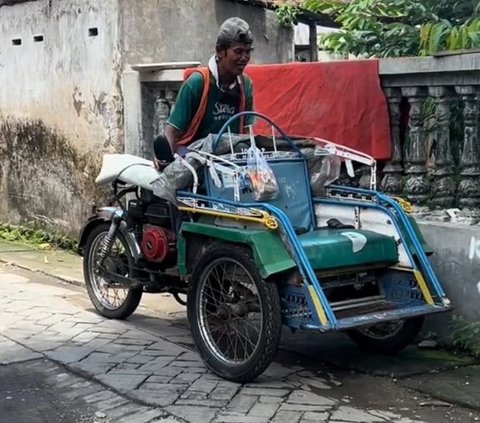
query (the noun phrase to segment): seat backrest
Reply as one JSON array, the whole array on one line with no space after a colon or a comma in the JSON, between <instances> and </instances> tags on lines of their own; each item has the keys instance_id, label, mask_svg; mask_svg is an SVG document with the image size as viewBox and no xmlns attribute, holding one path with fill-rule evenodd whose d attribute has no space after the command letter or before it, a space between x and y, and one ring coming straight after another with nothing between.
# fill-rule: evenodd
<instances>
[{"instance_id":1,"label":"seat backrest","mask_svg":"<svg viewBox=\"0 0 480 423\"><path fill-rule=\"evenodd\" d=\"M277 207L283 211L289 218L291 223L295 229L310 231L314 225L314 218L313 205L306 161L303 159L299 158L297 159L287 159L269 160L269 164L275 175L279 188L279 195L273 200L269 200L268 203ZM232 185L228 183L228 178L223 178L222 183L222 189L215 186L208 171L205 174L207 192L209 196L223 199L234 200L234 191ZM252 193L240 193L240 202L255 202Z\"/></svg>"}]
</instances>

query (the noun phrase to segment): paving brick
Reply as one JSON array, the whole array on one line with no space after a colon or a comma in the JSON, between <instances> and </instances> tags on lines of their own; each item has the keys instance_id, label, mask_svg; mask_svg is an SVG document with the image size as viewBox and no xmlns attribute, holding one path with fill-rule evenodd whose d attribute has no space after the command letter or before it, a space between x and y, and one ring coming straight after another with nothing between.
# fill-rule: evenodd
<instances>
[{"instance_id":1,"label":"paving brick","mask_svg":"<svg viewBox=\"0 0 480 423\"><path fill-rule=\"evenodd\" d=\"M329 413L310 412L306 412L302 417L301 423L307 421L312 422L317 422L319 423L324 422L328 422L329 417Z\"/></svg>"},{"instance_id":2,"label":"paving brick","mask_svg":"<svg viewBox=\"0 0 480 423\"><path fill-rule=\"evenodd\" d=\"M175 405L173 406L166 407L166 411L176 416L184 419L190 422L201 423L209 423L214 420L215 416L218 412L218 409L214 409L209 407L189 406L184 405L180 406Z\"/></svg>"},{"instance_id":3,"label":"paving brick","mask_svg":"<svg viewBox=\"0 0 480 423\"><path fill-rule=\"evenodd\" d=\"M76 370L87 373L87 374L94 375L106 373L115 365L114 363L98 362L91 360L86 359L80 362L76 362L69 365L68 366L74 370Z\"/></svg>"},{"instance_id":4,"label":"paving brick","mask_svg":"<svg viewBox=\"0 0 480 423\"><path fill-rule=\"evenodd\" d=\"M82 332L72 338L72 342L81 343L86 343L94 339L98 336L98 333L87 331L82 331Z\"/></svg>"},{"instance_id":5,"label":"paving brick","mask_svg":"<svg viewBox=\"0 0 480 423\"><path fill-rule=\"evenodd\" d=\"M0 364L8 365L9 364L32 360L35 359L42 358L41 354L40 354L11 341L2 342L0 360Z\"/></svg>"},{"instance_id":6,"label":"paving brick","mask_svg":"<svg viewBox=\"0 0 480 423\"><path fill-rule=\"evenodd\" d=\"M371 423L376 422L385 422L385 419L381 417L373 415L365 411L355 408L347 406L340 406L337 410L333 411L330 419L333 421L363 422Z\"/></svg>"},{"instance_id":7,"label":"paving brick","mask_svg":"<svg viewBox=\"0 0 480 423\"><path fill-rule=\"evenodd\" d=\"M287 400L288 403L304 404L311 405L319 405L332 406L337 402L332 399L322 396L316 394L308 391L298 390L294 390L289 396Z\"/></svg>"},{"instance_id":8,"label":"paving brick","mask_svg":"<svg viewBox=\"0 0 480 423\"><path fill-rule=\"evenodd\" d=\"M245 395L266 396L272 396L285 397L290 393L288 390L284 389L273 389L265 388L267 389L259 388L242 388L241 393Z\"/></svg>"},{"instance_id":9,"label":"paving brick","mask_svg":"<svg viewBox=\"0 0 480 423\"><path fill-rule=\"evenodd\" d=\"M145 383L160 383L162 384L169 383L169 381L173 378L170 376L161 376L153 375L148 378Z\"/></svg>"},{"instance_id":10,"label":"paving brick","mask_svg":"<svg viewBox=\"0 0 480 423\"><path fill-rule=\"evenodd\" d=\"M234 410L241 412L247 413L258 400L259 397L255 396L245 395L241 393L235 396L230 402L226 408Z\"/></svg>"},{"instance_id":11,"label":"paving brick","mask_svg":"<svg viewBox=\"0 0 480 423\"><path fill-rule=\"evenodd\" d=\"M59 362L63 364L68 364L80 361L92 353L92 349L85 347L81 347L63 346L54 350L45 352L46 356L51 359Z\"/></svg>"},{"instance_id":12,"label":"paving brick","mask_svg":"<svg viewBox=\"0 0 480 423\"><path fill-rule=\"evenodd\" d=\"M112 374L108 373L110 374L96 375L96 379L107 385L120 392L127 392L134 389L144 382L147 377L146 375L138 375Z\"/></svg>"},{"instance_id":13,"label":"paving brick","mask_svg":"<svg viewBox=\"0 0 480 423\"><path fill-rule=\"evenodd\" d=\"M149 405L160 407L164 407L173 404L179 397L180 393L167 389L160 390L156 389L139 389L129 392L129 397L133 398Z\"/></svg>"},{"instance_id":14,"label":"paving brick","mask_svg":"<svg viewBox=\"0 0 480 423\"><path fill-rule=\"evenodd\" d=\"M247 416L240 413L221 413L214 421L214 423L266 423L266 419L262 417L252 416Z\"/></svg>"},{"instance_id":15,"label":"paving brick","mask_svg":"<svg viewBox=\"0 0 480 423\"><path fill-rule=\"evenodd\" d=\"M204 392L208 394L213 391L216 387L218 383L218 382L206 380L201 380L204 378L200 377L202 378L196 380L191 386L190 384L189 390L194 391L200 392Z\"/></svg>"},{"instance_id":16,"label":"paving brick","mask_svg":"<svg viewBox=\"0 0 480 423\"><path fill-rule=\"evenodd\" d=\"M184 383L192 383L196 381L200 376L201 378L201 374L195 373L191 373L183 372L178 375L171 380L170 383L176 384L177 383L183 384Z\"/></svg>"},{"instance_id":17,"label":"paving brick","mask_svg":"<svg viewBox=\"0 0 480 423\"><path fill-rule=\"evenodd\" d=\"M271 421L271 423L298 423L300 420L302 416L303 412L299 411L278 411L275 415Z\"/></svg>"},{"instance_id":18,"label":"paving brick","mask_svg":"<svg viewBox=\"0 0 480 423\"><path fill-rule=\"evenodd\" d=\"M138 412L129 416L124 417L119 420L118 419L118 423L147 423L161 416L165 416L166 413L158 409L146 409L148 410Z\"/></svg>"},{"instance_id":19,"label":"paving brick","mask_svg":"<svg viewBox=\"0 0 480 423\"><path fill-rule=\"evenodd\" d=\"M217 400L223 400L230 401L240 388L240 385L235 384L231 384L225 383L220 382L215 389L211 392L209 398Z\"/></svg>"},{"instance_id":20,"label":"paving brick","mask_svg":"<svg viewBox=\"0 0 480 423\"><path fill-rule=\"evenodd\" d=\"M265 418L267 420L274 416L279 407L279 405L278 404L270 403L256 403L250 410L248 413L249 416L256 416Z\"/></svg>"},{"instance_id":21,"label":"paving brick","mask_svg":"<svg viewBox=\"0 0 480 423\"><path fill-rule=\"evenodd\" d=\"M178 399L175 403L175 405L184 405L188 406L205 407L209 407L213 408L217 407L220 408L225 406L226 405L226 401L222 401L206 399L199 400L189 399Z\"/></svg>"},{"instance_id":22,"label":"paving brick","mask_svg":"<svg viewBox=\"0 0 480 423\"><path fill-rule=\"evenodd\" d=\"M157 368L153 369L153 371L154 375L161 376L167 376L174 377L181 373L183 371L180 368L167 365L167 366L161 368Z\"/></svg>"},{"instance_id":23,"label":"paving brick","mask_svg":"<svg viewBox=\"0 0 480 423\"><path fill-rule=\"evenodd\" d=\"M289 411L310 412L308 411L317 412L324 412L332 408L331 407L331 406L322 405L318 405L296 404L284 403L280 405L279 411Z\"/></svg>"},{"instance_id":24,"label":"paving brick","mask_svg":"<svg viewBox=\"0 0 480 423\"><path fill-rule=\"evenodd\" d=\"M282 403L284 399L281 397L262 396L258 398L260 403L271 404L278 404Z\"/></svg>"}]
</instances>

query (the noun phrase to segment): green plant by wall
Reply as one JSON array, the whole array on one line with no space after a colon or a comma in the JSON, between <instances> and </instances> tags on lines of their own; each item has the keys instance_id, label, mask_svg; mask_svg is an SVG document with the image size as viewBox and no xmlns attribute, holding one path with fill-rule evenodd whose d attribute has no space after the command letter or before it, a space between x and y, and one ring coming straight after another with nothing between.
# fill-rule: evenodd
<instances>
[{"instance_id":1,"label":"green plant by wall","mask_svg":"<svg viewBox=\"0 0 480 423\"><path fill-rule=\"evenodd\" d=\"M450 324L452 331L452 343L455 348L462 352L465 352L477 358L480 358L480 322L471 322L460 316L454 315Z\"/></svg>"},{"instance_id":2,"label":"green plant by wall","mask_svg":"<svg viewBox=\"0 0 480 423\"><path fill-rule=\"evenodd\" d=\"M77 247L77 241L63 234L49 231L33 227L12 225L3 223L0 223L0 239L6 240L6 241L19 242L36 247L44 247L61 249L75 252Z\"/></svg>"}]
</instances>

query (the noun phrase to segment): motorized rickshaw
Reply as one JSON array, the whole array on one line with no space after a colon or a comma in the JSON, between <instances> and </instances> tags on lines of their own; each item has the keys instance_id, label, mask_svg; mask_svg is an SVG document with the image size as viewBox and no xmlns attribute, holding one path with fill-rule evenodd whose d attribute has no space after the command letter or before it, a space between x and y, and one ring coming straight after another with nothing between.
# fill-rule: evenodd
<instances>
[{"instance_id":1,"label":"motorized rickshaw","mask_svg":"<svg viewBox=\"0 0 480 423\"><path fill-rule=\"evenodd\" d=\"M228 380L246 383L261 374L272 361L280 342L282 324L295 330L311 330L319 332L344 331L361 347L371 351L389 353L397 351L411 343L420 331L424 316L449 310L450 304L428 260L429 251L406 202L376 191L376 161L368 155L319 138L289 137L268 118L252 111L233 116L219 133L194 143L185 157L178 157L160 174L151 161L130 155L107 155L97 180L99 184L111 183L118 206L102 207L86 223L80 237L80 247L83 252L86 285L92 302L101 314L110 318L125 318L135 310L144 292L171 292L180 302L186 294L188 320L194 341L205 364L215 373ZM248 113L271 129L271 133L230 134L230 124ZM342 171L353 178L357 165L371 169L367 188L333 185Z\"/></svg>"}]
</instances>

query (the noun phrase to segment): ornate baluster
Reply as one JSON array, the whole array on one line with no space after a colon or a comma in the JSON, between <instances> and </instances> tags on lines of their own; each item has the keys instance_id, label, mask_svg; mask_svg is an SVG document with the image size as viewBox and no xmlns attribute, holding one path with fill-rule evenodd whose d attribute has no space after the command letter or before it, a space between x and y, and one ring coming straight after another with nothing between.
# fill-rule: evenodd
<instances>
[{"instance_id":1,"label":"ornate baluster","mask_svg":"<svg viewBox=\"0 0 480 423\"><path fill-rule=\"evenodd\" d=\"M465 210L466 214L474 218L479 217L478 208L480 205L480 157L479 136L479 124L478 117L479 111L477 94L479 90L472 86L456 86L457 93L461 95L464 102L464 139L462 153L460 159L460 164L459 203L461 207L470 210Z\"/></svg>"},{"instance_id":2,"label":"ornate baluster","mask_svg":"<svg viewBox=\"0 0 480 423\"><path fill-rule=\"evenodd\" d=\"M450 135L450 107L449 102L451 99L452 91L446 87L429 87L429 93L434 99L436 107L435 111L436 123L434 152L435 150L435 169L433 173L434 181L432 188L432 202L435 207L440 208L448 208L453 205L455 196L455 183L453 177L453 161L451 152Z\"/></svg>"},{"instance_id":3,"label":"ornate baluster","mask_svg":"<svg viewBox=\"0 0 480 423\"><path fill-rule=\"evenodd\" d=\"M153 132L154 138L164 133L165 124L169 116L170 112L170 108L168 100L164 96L160 96L156 98L154 106Z\"/></svg>"},{"instance_id":4,"label":"ornate baluster","mask_svg":"<svg viewBox=\"0 0 480 423\"><path fill-rule=\"evenodd\" d=\"M417 87L402 88L402 95L407 97L410 105L408 136L409 140L406 168L405 172L407 176L405 187L409 200L416 205L424 205L428 199L429 195L429 182L427 176L426 160L427 159L424 128L423 128L422 105L427 94L426 88Z\"/></svg>"},{"instance_id":5,"label":"ornate baluster","mask_svg":"<svg viewBox=\"0 0 480 423\"><path fill-rule=\"evenodd\" d=\"M400 135L400 104L402 96L400 88L385 88L384 91L387 98L390 118L391 138L392 153L391 160L388 162L383 170L384 176L381 183L382 190L389 194L398 195L403 192L402 179L403 166L402 163L402 149Z\"/></svg>"}]
</instances>

